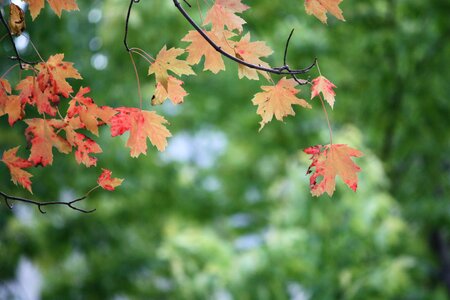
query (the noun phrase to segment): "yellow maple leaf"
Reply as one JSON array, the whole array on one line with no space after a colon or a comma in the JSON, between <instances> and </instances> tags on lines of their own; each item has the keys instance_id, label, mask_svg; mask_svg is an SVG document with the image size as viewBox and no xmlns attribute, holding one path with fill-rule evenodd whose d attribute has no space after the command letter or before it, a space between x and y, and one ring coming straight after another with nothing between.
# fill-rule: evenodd
<instances>
[{"instance_id":1,"label":"yellow maple leaf","mask_svg":"<svg viewBox=\"0 0 450 300\"><path fill-rule=\"evenodd\" d=\"M306 108L312 108L304 99L300 99L295 95L300 91L295 88L297 84L294 79L286 79L284 76L275 86L263 86L261 87L263 91L256 94L252 100L253 105L258 105L257 112L262 118L260 125L261 125L260 130L264 127L264 125L272 120L273 116L278 120L282 121L284 117L288 115L295 115L292 105L296 104Z\"/></svg>"},{"instance_id":2,"label":"yellow maple leaf","mask_svg":"<svg viewBox=\"0 0 450 300\"><path fill-rule=\"evenodd\" d=\"M165 45L160 51L156 57L155 61L151 64L149 68L148 75L155 74L156 80L157 83L160 82L167 91L168 85L168 80L169 76L168 71L170 71L178 75L191 75L195 74L192 69L186 61L177 59L178 56L182 55L185 51L184 49L176 48L171 48L167 50Z\"/></svg>"},{"instance_id":3,"label":"yellow maple leaf","mask_svg":"<svg viewBox=\"0 0 450 300\"><path fill-rule=\"evenodd\" d=\"M339 7L339 4L344 0L305 0L305 6L306 12L310 15L312 14L318 18L322 22L326 24L327 22L327 17L326 13L328 12L330 13L340 20L345 21L343 16L342 11Z\"/></svg>"}]
</instances>

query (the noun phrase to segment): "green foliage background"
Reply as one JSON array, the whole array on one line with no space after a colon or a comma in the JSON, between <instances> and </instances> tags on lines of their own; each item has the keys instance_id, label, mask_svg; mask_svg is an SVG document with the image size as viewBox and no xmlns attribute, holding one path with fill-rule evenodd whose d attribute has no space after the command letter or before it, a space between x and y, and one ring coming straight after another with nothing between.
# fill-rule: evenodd
<instances>
[{"instance_id":1,"label":"green foliage background","mask_svg":"<svg viewBox=\"0 0 450 300\"><path fill-rule=\"evenodd\" d=\"M64 208L50 208L45 216L34 208L17 204L11 213L6 206L0 207L0 285L15 277L17 262L25 256L37 266L43 277L42 299L449 299L449 281L450 217L450 133L449 129L450 61L450 4L443 1L344 1L341 5L347 20L344 24L330 17L328 27L305 13L301 0L248 2L253 8L244 15L254 39L266 40L275 51L270 64L280 66L285 41L291 29L296 28L288 56L290 66L305 66L318 56L322 73L338 86L336 104L331 116L336 142L346 143L366 153L358 162L363 169L357 194L340 184L334 197L311 198L306 175L308 158L301 150L311 145L328 143L327 127L318 102L312 101L313 111L297 110L297 115L282 122L272 121L258 134L259 119L250 100L261 83L238 79L236 65L227 62L227 71L216 76L197 67L198 77L183 77L189 94L182 106L168 104L155 108L169 120L172 134L167 152L162 154L152 147L146 157L131 159L122 138L111 139L108 130L101 132L100 144L104 150L98 166L110 168L115 176L126 179L116 192L97 191L83 204L98 211L87 216ZM67 61L73 62L85 79L73 86L90 86L96 102L113 106L139 106L134 69L122 44L127 1L112 0L98 1L78 0L80 12L66 13L59 20L48 8L33 22L27 18L28 32L43 57L64 51ZM176 46L190 28L173 6L172 0L142 1L135 6L130 23L130 43L155 55L163 45ZM91 188L100 172L78 166L72 157L56 155L54 166L35 170L33 189L36 199L73 199ZM3 116L0 120L0 152L24 142L23 127L10 128ZM148 63L136 56L143 88L144 107L149 108L155 82L146 76ZM0 165L0 190L15 195L30 196L11 183L6 166ZM11 47L4 39L1 43L1 73L11 66ZM92 62L103 54L109 61L105 69L95 69ZM30 57L36 56L29 45L23 55ZM309 88L302 88L302 96L309 99ZM8 79L15 81L19 72L13 72Z\"/></svg>"}]
</instances>

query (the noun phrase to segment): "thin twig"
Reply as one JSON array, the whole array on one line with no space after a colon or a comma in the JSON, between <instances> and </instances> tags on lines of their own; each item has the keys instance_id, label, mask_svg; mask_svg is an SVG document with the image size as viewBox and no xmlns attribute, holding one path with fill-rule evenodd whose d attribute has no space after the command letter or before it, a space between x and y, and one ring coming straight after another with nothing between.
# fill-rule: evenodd
<instances>
[{"instance_id":1,"label":"thin twig","mask_svg":"<svg viewBox=\"0 0 450 300\"><path fill-rule=\"evenodd\" d=\"M20 197L12 196L0 191L0 194L3 198L6 205L9 209L14 208L10 201L15 201L24 203L29 204L36 205L38 209L42 214L47 213L43 209L44 206L60 205L69 207L74 210L84 213L92 213L97 209L86 210L75 206L74 204L83 200L87 198L90 192L99 186L92 189L82 197L67 202L61 201L56 201L42 202L29 199Z\"/></svg>"},{"instance_id":2,"label":"thin twig","mask_svg":"<svg viewBox=\"0 0 450 300\"><path fill-rule=\"evenodd\" d=\"M291 75L304 74L310 71L314 67L316 63L316 58L311 65L303 69L290 69L289 66L285 65L278 67L273 68L263 67L262 66L249 63L230 54L222 50L222 48L209 38L203 30L190 16L183 8L178 0L173 0L174 4L187 21L192 25L195 29L215 50L220 53L224 56L240 64L250 68L280 75Z\"/></svg>"},{"instance_id":3,"label":"thin twig","mask_svg":"<svg viewBox=\"0 0 450 300\"><path fill-rule=\"evenodd\" d=\"M125 47L128 53L129 51L130 53L130 48L129 48L127 40L128 34L128 26L131 12L132 8L132 6L134 3L138 3L141 1L139 0L130 0L130 2L127 13L125 25L124 43Z\"/></svg>"},{"instance_id":4,"label":"thin twig","mask_svg":"<svg viewBox=\"0 0 450 300\"><path fill-rule=\"evenodd\" d=\"M294 30L294 28L293 28L290 33L288 38L286 42L284 54L283 63L286 67L287 64L286 62L287 58L287 52L290 40L293 34Z\"/></svg>"}]
</instances>

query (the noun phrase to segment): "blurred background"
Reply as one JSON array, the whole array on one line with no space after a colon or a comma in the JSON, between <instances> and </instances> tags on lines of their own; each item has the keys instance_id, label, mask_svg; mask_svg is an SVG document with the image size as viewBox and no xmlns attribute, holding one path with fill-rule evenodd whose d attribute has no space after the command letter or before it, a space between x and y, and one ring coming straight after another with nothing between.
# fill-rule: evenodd
<instances>
[{"instance_id":1,"label":"blurred background","mask_svg":"<svg viewBox=\"0 0 450 300\"><path fill-rule=\"evenodd\" d=\"M124 146L127 137L111 139L109 130L102 131L99 143L104 151L99 157L99 166L108 168L126 181L114 192L96 190L82 206L98 210L89 216L66 208L49 208L44 216L33 206L16 204L11 212L3 203L0 207L0 299L396 299L450 299L450 67L450 2L413 0L344 1L341 5L347 22L340 22L330 16L328 27L307 14L300 0L278 1L243 1L253 7L243 15L254 40L265 40L275 51L269 62L281 66L285 41L291 29L296 28L287 57L290 66L305 67L318 56L322 73L338 86L335 108L330 114L335 140L363 151L365 156L356 161L362 168L358 191L354 193L340 182L333 197L311 198L306 172L309 161L302 149L312 145L328 143L327 127L319 103L314 99L312 111L296 110L297 115L282 122L273 121L258 133L260 118L250 100L263 83L237 79L237 65L227 62L227 71L214 75L197 66L198 77L182 77L189 95L180 107L167 103L155 109L169 120L172 134L166 151L160 154L153 146L146 155L133 160ZM79 86L90 86L96 102L113 106L139 106L137 86L132 64L123 46L124 21L129 2L122 0L89 1L79 0L80 12L64 12L60 20L47 6L33 23L27 13L27 35L45 58L64 51L66 61L73 62L85 80L72 82L76 91ZM154 56L165 44L169 47L186 46L180 40L190 28L169 0L154 0L137 3L131 15L129 38L130 45L142 48ZM73 157L56 154L52 167L33 170L33 197L46 201L58 199L72 200L93 187L100 170L77 165ZM25 147L24 124L10 128L4 115L0 120L0 152L20 144ZM147 77L148 63L136 56L144 97L144 107L149 110L155 79ZM13 185L6 166L0 163L0 190L13 195L31 197L26 191ZM1 74L13 64L7 57L12 55L11 47L5 38L0 47ZM36 56L26 38L19 37L16 42L23 55L31 60ZM18 70L8 74L9 81L19 80ZM303 86L301 96L309 99L309 88ZM190 12L199 21L197 9Z\"/></svg>"}]
</instances>

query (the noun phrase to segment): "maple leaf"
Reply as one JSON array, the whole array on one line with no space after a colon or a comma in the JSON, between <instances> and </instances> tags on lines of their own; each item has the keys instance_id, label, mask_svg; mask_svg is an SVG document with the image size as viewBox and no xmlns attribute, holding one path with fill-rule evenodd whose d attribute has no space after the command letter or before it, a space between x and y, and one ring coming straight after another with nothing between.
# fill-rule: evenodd
<instances>
[{"instance_id":1,"label":"maple leaf","mask_svg":"<svg viewBox=\"0 0 450 300\"><path fill-rule=\"evenodd\" d=\"M354 191L356 191L358 182L357 172L360 172L361 168L352 161L351 157L361 157L363 153L344 144L333 144L324 146L320 145L310 147L304 150L305 153L313 155L311 157L312 162L308 169L307 174L312 174L310 178L310 185L312 196L319 196L325 192L330 196L334 193L335 187L335 177L340 176L344 183ZM316 170L313 172L312 168ZM321 178L320 182L317 181Z\"/></svg>"},{"instance_id":2,"label":"maple leaf","mask_svg":"<svg viewBox=\"0 0 450 300\"><path fill-rule=\"evenodd\" d=\"M34 77L29 76L19 82L16 86L16 90L20 91L19 97L22 103L27 103L33 106L35 106L40 114L44 114L45 113L55 117L57 110L56 108L59 103L60 99L58 95L54 94L54 90L50 86L46 87L43 91L39 88L36 81Z\"/></svg>"},{"instance_id":3,"label":"maple leaf","mask_svg":"<svg viewBox=\"0 0 450 300\"><path fill-rule=\"evenodd\" d=\"M18 6L13 3L10 3L10 12L9 27L12 34L12 35L16 36L20 36L25 29L26 25L25 24L25 19L23 10Z\"/></svg>"},{"instance_id":4,"label":"maple leaf","mask_svg":"<svg viewBox=\"0 0 450 300\"><path fill-rule=\"evenodd\" d=\"M323 76L319 76L312 81L311 95L311 99L319 95L321 91L325 99L329 104L332 108L333 108L335 100L335 93L333 89L334 88L336 88L336 86L326 78Z\"/></svg>"},{"instance_id":5,"label":"maple leaf","mask_svg":"<svg viewBox=\"0 0 450 300\"><path fill-rule=\"evenodd\" d=\"M47 0L47 1L54 12L60 17L63 9L64 10L70 11L73 10L79 10L75 0ZM33 20L38 16L41 10L44 6L44 0L23 0L29 4L29 9Z\"/></svg>"},{"instance_id":6,"label":"maple leaf","mask_svg":"<svg viewBox=\"0 0 450 300\"><path fill-rule=\"evenodd\" d=\"M77 118L72 118L66 121L66 126L63 128L66 132L66 137L69 144L76 149L74 154L77 162L79 164L83 163L86 167L96 166L97 158L90 156L91 153L101 153L102 151L101 147L93 140L83 134L77 132L74 130L85 127L84 126L79 117L75 117Z\"/></svg>"},{"instance_id":7,"label":"maple leaf","mask_svg":"<svg viewBox=\"0 0 450 300\"><path fill-rule=\"evenodd\" d=\"M288 115L296 115L291 106L296 104L306 108L312 108L305 100L297 98L296 94L300 91L295 88L297 84L294 79L286 79L284 76L275 86L262 86L263 93L262 91L254 95L252 102L254 105L258 105L257 112L262 118L260 130L264 127L265 124L271 121L275 114L276 120L281 120Z\"/></svg>"},{"instance_id":8,"label":"maple leaf","mask_svg":"<svg viewBox=\"0 0 450 300\"><path fill-rule=\"evenodd\" d=\"M123 182L123 179L119 178L111 178L112 173L110 170L106 169L101 169L103 170L97 181L97 182L103 189L107 190L112 191Z\"/></svg>"},{"instance_id":9,"label":"maple leaf","mask_svg":"<svg viewBox=\"0 0 450 300\"><path fill-rule=\"evenodd\" d=\"M154 73L156 78L157 83L160 82L167 91L168 80L169 76L168 71L170 71L178 75L190 75L195 74L194 72L187 62L176 58L181 55L186 51L184 49L176 48L170 48L168 51L165 45L160 51L156 57L155 61L150 65L148 73L150 75Z\"/></svg>"},{"instance_id":10,"label":"maple leaf","mask_svg":"<svg viewBox=\"0 0 450 300\"><path fill-rule=\"evenodd\" d=\"M57 54L50 57L46 63L40 63L35 66L38 71L37 78L29 76L19 82L15 88L21 92L19 96L22 104L27 103L33 106L36 106L40 114L48 114L55 117L57 110L56 108L60 101L59 94L67 98L73 91L72 87L66 80L67 78L82 79L78 71L74 68L72 63L67 62L63 62L64 54Z\"/></svg>"},{"instance_id":11,"label":"maple leaf","mask_svg":"<svg viewBox=\"0 0 450 300\"><path fill-rule=\"evenodd\" d=\"M90 88L86 87L80 87L78 92L69 103L69 107L67 111L67 117L72 118L78 115L81 121L87 130L98 136L98 126L105 124L109 124L112 117L116 112L113 108L106 106L99 107L94 103L93 99L85 96L86 93L90 92Z\"/></svg>"},{"instance_id":12,"label":"maple leaf","mask_svg":"<svg viewBox=\"0 0 450 300\"><path fill-rule=\"evenodd\" d=\"M8 121L11 126L18 120L23 118L24 114L24 105L21 101L19 97L15 95L11 95L11 87L9 83L6 79L0 79L0 116L5 115L3 114L8 114Z\"/></svg>"},{"instance_id":13,"label":"maple leaf","mask_svg":"<svg viewBox=\"0 0 450 300\"><path fill-rule=\"evenodd\" d=\"M63 128L65 125L64 121L53 119L48 120L44 119L37 118L33 119L28 119L24 121L29 125L25 132L27 140L31 145L30 155L29 160L35 165L41 164L42 166L51 165L53 161L52 147L56 147L59 152L67 154L71 152L72 147L65 139L55 133L55 129Z\"/></svg>"},{"instance_id":14,"label":"maple leaf","mask_svg":"<svg viewBox=\"0 0 450 300\"><path fill-rule=\"evenodd\" d=\"M148 137L153 145L156 146L159 151L163 151L167 144L167 137L171 137L171 134L163 124L168 123L166 119L152 111L146 111L135 108L120 107L115 110L119 112L111 120L111 135L114 137L129 131L131 132L126 145L131 149L130 153L131 157L138 157L141 153L146 155L147 147L146 139Z\"/></svg>"},{"instance_id":15,"label":"maple leaf","mask_svg":"<svg viewBox=\"0 0 450 300\"><path fill-rule=\"evenodd\" d=\"M4 151L2 160L8 168L11 174L11 179L15 185L19 184L25 188L31 193L32 193L31 183L30 179L33 175L26 171L22 170L24 168L28 168L33 166L32 162L22 158L16 156L18 150L20 146Z\"/></svg>"},{"instance_id":16,"label":"maple leaf","mask_svg":"<svg viewBox=\"0 0 450 300\"><path fill-rule=\"evenodd\" d=\"M217 51L195 30L190 30L187 35L183 37L182 41L189 42L191 43L186 49L188 56L186 60L190 65L198 64L203 56L205 57L204 70L209 70L216 75L220 71L225 69L224 60L223 62L222 54ZM225 30L220 32L214 31L204 31L205 34L217 45L223 49L230 48L230 44L235 43L231 41L226 40L234 35L232 32Z\"/></svg>"},{"instance_id":17,"label":"maple leaf","mask_svg":"<svg viewBox=\"0 0 450 300\"><path fill-rule=\"evenodd\" d=\"M40 63L36 65L36 69L38 69L39 73L37 80L41 91L43 91L50 87L53 88L54 94L60 94L67 98L69 94L73 92L71 85L66 81L67 78L82 79L81 75L78 72L73 66L73 63L63 61L64 57L64 53L52 55L45 63Z\"/></svg>"},{"instance_id":18,"label":"maple leaf","mask_svg":"<svg viewBox=\"0 0 450 300\"><path fill-rule=\"evenodd\" d=\"M266 57L272 54L273 50L265 44L265 42L258 41L254 42L250 42L250 33L247 33L240 41L235 43L234 48L236 57L237 57L247 62L252 64L257 65L264 67L270 67L267 63L261 60L260 57ZM247 77L248 79L259 80L258 73L259 72L268 79L269 75L265 72L249 68L240 64L238 66L238 74L239 78Z\"/></svg>"},{"instance_id":19,"label":"maple leaf","mask_svg":"<svg viewBox=\"0 0 450 300\"><path fill-rule=\"evenodd\" d=\"M161 83L157 83L154 96L152 100L152 105L162 104L166 99L170 99L173 104L179 104L184 101L184 97L189 94L182 88L183 81L179 80L172 76L169 76L168 81L168 87L167 92Z\"/></svg>"},{"instance_id":20,"label":"maple leaf","mask_svg":"<svg viewBox=\"0 0 450 300\"><path fill-rule=\"evenodd\" d=\"M246 23L242 18L236 15L236 13L240 13L248 9L249 7L241 3L241 0L216 0L213 6L211 7L206 16L203 25L213 24L211 29L221 31L226 27L230 30L237 30L241 33L243 29L242 25Z\"/></svg>"},{"instance_id":21,"label":"maple leaf","mask_svg":"<svg viewBox=\"0 0 450 300\"><path fill-rule=\"evenodd\" d=\"M328 12L330 13L340 20L345 21L343 16L342 11L339 7L339 4L344 0L305 0L305 7L307 14L311 15L312 14L318 18L322 22L326 24L327 22L327 17L326 13Z\"/></svg>"}]
</instances>

